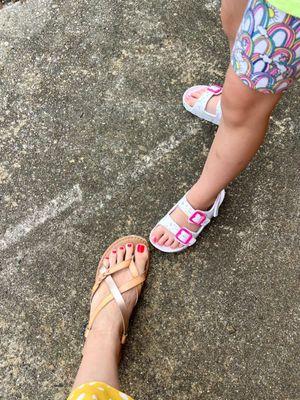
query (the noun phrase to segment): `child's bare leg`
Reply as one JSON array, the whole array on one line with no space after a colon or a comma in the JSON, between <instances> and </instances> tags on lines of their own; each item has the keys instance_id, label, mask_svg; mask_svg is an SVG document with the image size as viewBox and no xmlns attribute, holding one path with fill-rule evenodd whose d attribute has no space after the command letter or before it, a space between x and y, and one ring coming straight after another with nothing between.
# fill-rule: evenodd
<instances>
[{"instance_id":1,"label":"child's bare leg","mask_svg":"<svg viewBox=\"0 0 300 400\"><path fill-rule=\"evenodd\" d=\"M227 0L222 0L221 7L221 15L222 27L227 37L229 42L230 50L232 50L234 43L237 31L239 27L245 10L248 2L248 0L241 0L237 1Z\"/></svg>"},{"instance_id":2,"label":"child's bare leg","mask_svg":"<svg viewBox=\"0 0 300 400\"><path fill-rule=\"evenodd\" d=\"M268 125L270 115L282 94L264 94L248 88L235 73L230 65L227 72L222 97L222 119L201 175L199 179L189 193L189 199L192 205L195 201L199 208L207 208L213 202L220 190L226 187L249 163L263 142Z\"/></svg>"},{"instance_id":3,"label":"child's bare leg","mask_svg":"<svg viewBox=\"0 0 300 400\"><path fill-rule=\"evenodd\" d=\"M228 185L249 163L257 151L263 141L268 126L269 116L282 95L263 94L254 90L250 89L243 83L230 66L227 71L222 98L222 119L200 177L196 184L192 187L187 196L189 202L195 209L206 210L214 201L220 191ZM158 226L153 233L158 244L176 248L181 245L175 240L174 236L162 226ZM188 223L186 215L177 207L172 214L172 218L176 221L178 225L187 227L191 230L195 230L195 225Z\"/></svg>"},{"instance_id":4,"label":"child's bare leg","mask_svg":"<svg viewBox=\"0 0 300 400\"><path fill-rule=\"evenodd\" d=\"M233 0L222 0L221 7L221 15L222 27L228 39L230 50L232 50L238 28L242 19L243 14L249 0L231 1ZM205 91L207 89L203 88L193 92L188 96L185 97L186 102L191 106L193 106ZM218 103L222 94L211 97L211 98L208 102L206 108L207 111L212 114L215 114Z\"/></svg>"},{"instance_id":5,"label":"child's bare leg","mask_svg":"<svg viewBox=\"0 0 300 400\"><path fill-rule=\"evenodd\" d=\"M219 192L241 172L249 163L263 141L268 125L270 114L280 98L282 92L290 87L299 76L300 69L298 61L300 56L299 21L291 16L269 4L258 0L252 0L248 4L236 38L231 57L231 65L228 69L222 95L222 119L202 173L199 179L186 196L193 209L207 210L214 202ZM191 240L191 235L183 226L199 235L197 221L193 224L188 223L187 213L194 218L195 212L191 215L191 211L184 201L153 230L151 237L153 243L157 242L159 246L170 247L174 249L181 245L178 241L186 245L186 240ZM270 25L277 33L276 44L272 36L268 34ZM260 44L264 41L266 48L270 48L269 54L261 53ZM283 32L282 25L291 34L288 38ZM213 209L204 215L210 214L219 205L216 201ZM169 228L175 233L178 240L165 228ZM249 24L249 19L253 21L253 25ZM287 52L291 57L284 57Z\"/></svg>"}]
</instances>

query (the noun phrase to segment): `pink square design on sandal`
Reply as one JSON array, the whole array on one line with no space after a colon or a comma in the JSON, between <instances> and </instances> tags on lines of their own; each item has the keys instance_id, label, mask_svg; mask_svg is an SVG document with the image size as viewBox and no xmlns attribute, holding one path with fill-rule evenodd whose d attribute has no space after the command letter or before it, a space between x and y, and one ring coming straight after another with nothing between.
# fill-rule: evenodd
<instances>
[{"instance_id":1,"label":"pink square design on sandal","mask_svg":"<svg viewBox=\"0 0 300 400\"><path fill-rule=\"evenodd\" d=\"M188 245L191 240L193 237L193 236L187 229L183 227L184 228L180 228L175 237L178 241L185 245Z\"/></svg>"},{"instance_id":2,"label":"pink square design on sandal","mask_svg":"<svg viewBox=\"0 0 300 400\"><path fill-rule=\"evenodd\" d=\"M206 218L206 214L204 212L200 211L196 211L189 217L188 221L198 226L200 226L205 222Z\"/></svg>"},{"instance_id":3,"label":"pink square design on sandal","mask_svg":"<svg viewBox=\"0 0 300 400\"><path fill-rule=\"evenodd\" d=\"M223 88L221 87L223 86L217 85L212 85L218 89L214 89L210 87L207 90L215 94L216 95L220 94L221 93Z\"/></svg>"}]
</instances>

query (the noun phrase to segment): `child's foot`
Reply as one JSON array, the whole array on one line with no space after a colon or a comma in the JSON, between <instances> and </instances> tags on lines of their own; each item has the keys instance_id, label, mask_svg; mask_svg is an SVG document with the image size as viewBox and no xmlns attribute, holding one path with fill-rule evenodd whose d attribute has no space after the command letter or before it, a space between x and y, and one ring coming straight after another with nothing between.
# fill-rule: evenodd
<instances>
[{"instance_id":1,"label":"child's foot","mask_svg":"<svg viewBox=\"0 0 300 400\"><path fill-rule=\"evenodd\" d=\"M188 104L192 107L194 106L196 102L200 99L203 94L207 92L208 88L206 87L202 87L198 89L195 89L195 91L191 91L190 93L185 95L184 98ZM211 114L216 114L216 112L217 106L221 98L221 92L220 94L212 96L207 102L205 110Z\"/></svg>"},{"instance_id":2,"label":"child's foot","mask_svg":"<svg viewBox=\"0 0 300 400\"><path fill-rule=\"evenodd\" d=\"M108 274L115 267L125 260L134 260L136 271L132 264L129 270L129 261L127 267L110 275L108 279L112 278L114 282L107 280L103 281L95 292L91 303L90 320L103 300L111 293L116 296L117 300L113 299L99 312L93 322L89 333L94 332L98 333L100 332L109 335L117 334L120 338L124 330L122 315L127 319L126 324L127 324L133 309L140 293L143 282L138 283L132 288L121 294L120 295L121 287L125 285L136 278L145 280L146 269L149 256L148 247L143 243L134 244L130 242L112 249L103 262L103 266Z\"/></svg>"},{"instance_id":3,"label":"child's foot","mask_svg":"<svg viewBox=\"0 0 300 400\"><path fill-rule=\"evenodd\" d=\"M152 231L150 235L150 240L153 245L160 250L166 252L175 252L180 251L195 243L197 237L206 225L210 222L211 218L218 215L218 210L225 196L225 192L223 189L215 200L213 200L207 204L203 203L201 204L196 201L192 202L191 191L181 199L157 225ZM211 207L209 205L213 203Z\"/></svg>"},{"instance_id":4,"label":"child's foot","mask_svg":"<svg viewBox=\"0 0 300 400\"><path fill-rule=\"evenodd\" d=\"M190 88L184 93L183 98L183 104L186 109L190 112L202 119L207 120L216 124L219 124L221 117L221 97L222 89L219 85L207 86L195 86Z\"/></svg>"}]
</instances>

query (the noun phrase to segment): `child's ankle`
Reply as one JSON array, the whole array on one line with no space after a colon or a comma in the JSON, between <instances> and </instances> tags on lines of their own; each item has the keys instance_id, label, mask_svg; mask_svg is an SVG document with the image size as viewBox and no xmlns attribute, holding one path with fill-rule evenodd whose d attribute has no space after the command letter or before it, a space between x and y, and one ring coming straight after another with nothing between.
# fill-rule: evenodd
<instances>
[{"instance_id":1,"label":"child's ankle","mask_svg":"<svg viewBox=\"0 0 300 400\"><path fill-rule=\"evenodd\" d=\"M192 187L190 191L189 191L187 195L187 199L191 205L194 209L198 209L204 211L206 211L211 208L211 207L214 203L217 196L211 197L206 196L202 196L202 195L196 187Z\"/></svg>"}]
</instances>

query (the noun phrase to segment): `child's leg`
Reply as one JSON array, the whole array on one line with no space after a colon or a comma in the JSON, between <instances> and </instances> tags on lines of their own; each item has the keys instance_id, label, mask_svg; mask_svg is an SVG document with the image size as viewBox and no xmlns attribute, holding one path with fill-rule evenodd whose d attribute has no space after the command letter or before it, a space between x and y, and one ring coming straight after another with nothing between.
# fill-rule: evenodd
<instances>
[{"instance_id":1,"label":"child's leg","mask_svg":"<svg viewBox=\"0 0 300 400\"><path fill-rule=\"evenodd\" d=\"M230 50L231 51L235 40L236 34L243 16L248 0L232 1L234 0L222 0L221 7L221 15L222 27L227 37L229 42ZM185 97L186 102L192 107L207 89L201 88L203 89L195 90L189 97ZM212 114L215 114L216 112L217 105L222 95L214 95L208 102L206 108L207 111Z\"/></svg>"},{"instance_id":2,"label":"child's leg","mask_svg":"<svg viewBox=\"0 0 300 400\"><path fill-rule=\"evenodd\" d=\"M298 61L300 56L300 25L299 20L273 7L267 2L258 0L250 0L238 32L232 53L232 65L228 68L222 96L222 119L203 171L199 179L187 195L187 199L194 209L206 210L213 202L220 191L246 167L258 149L264 138L267 128L270 114L281 97L281 92L289 87L300 75L300 66ZM151 239L161 246L169 246L174 249L181 245L165 227L159 225L153 231ZM196 231L198 227L188 222L187 215L177 207L171 214L171 218L181 227L186 227L192 231ZM267 52L262 54L264 47Z\"/></svg>"},{"instance_id":3,"label":"child's leg","mask_svg":"<svg viewBox=\"0 0 300 400\"><path fill-rule=\"evenodd\" d=\"M221 15L222 27L227 37L229 42L230 49L231 51L235 40L236 34L240 25L242 18L248 2L248 0L241 0L237 1L233 0L222 0L221 7Z\"/></svg>"},{"instance_id":4,"label":"child's leg","mask_svg":"<svg viewBox=\"0 0 300 400\"><path fill-rule=\"evenodd\" d=\"M195 209L206 210L214 201L220 191L224 188L246 167L257 151L263 141L268 126L269 116L282 95L264 94L250 89L243 83L230 66L227 72L222 97L222 107L223 117L210 150L209 154L199 179L191 189L187 196L189 202ZM165 245L175 248L182 245L174 240L174 236L162 226L158 226L153 233L156 242L161 245ZM178 225L187 227L191 230L195 230L195 226L187 222L187 217L178 207L172 214L172 218L176 221Z\"/></svg>"},{"instance_id":5,"label":"child's leg","mask_svg":"<svg viewBox=\"0 0 300 400\"><path fill-rule=\"evenodd\" d=\"M227 72L222 97L222 120L218 129L207 159L200 177L189 193L189 199L192 205L194 204L196 208L205 209L211 205L219 192L231 182L249 163L263 142L268 125L270 115L282 94L264 94L254 90L250 89L243 83L230 66Z\"/></svg>"}]
</instances>

